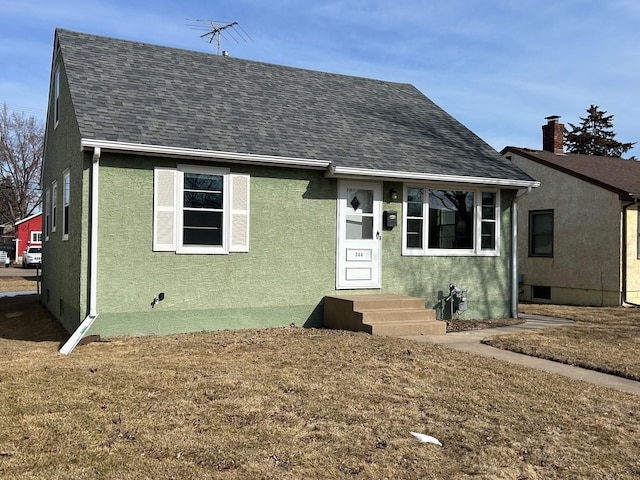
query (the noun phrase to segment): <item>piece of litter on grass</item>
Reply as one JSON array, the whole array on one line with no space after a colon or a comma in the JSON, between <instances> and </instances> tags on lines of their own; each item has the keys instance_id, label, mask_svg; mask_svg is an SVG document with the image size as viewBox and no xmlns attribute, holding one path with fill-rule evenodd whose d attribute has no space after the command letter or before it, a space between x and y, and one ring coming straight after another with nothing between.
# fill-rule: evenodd
<instances>
[{"instance_id":1,"label":"piece of litter on grass","mask_svg":"<svg viewBox=\"0 0 640 480\"><path fill-rule=\"evenodd\" d=\"M442 447L442 443L434 437L427 435L414 432L410 432L411 436L412 435L420 441L424 443L431 443Z\"/></svg>"}]
</instances>

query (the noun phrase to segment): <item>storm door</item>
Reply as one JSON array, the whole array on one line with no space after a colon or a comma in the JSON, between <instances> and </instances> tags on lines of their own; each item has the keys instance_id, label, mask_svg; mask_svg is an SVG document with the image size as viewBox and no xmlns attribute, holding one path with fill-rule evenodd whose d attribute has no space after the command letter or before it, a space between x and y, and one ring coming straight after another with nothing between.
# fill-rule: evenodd
<instances>
[{"instance_id":1,"label":"storm door","mask_svg":"<svg viewBox=\"0 0 640 480\"><path fill-rule=\"evenodd\" d=\"M336 289L356 289L381 288L381 216L382 184L347 181L340 181L338 187L338 215L336 285Z\"/></svg>"}]
</instances>

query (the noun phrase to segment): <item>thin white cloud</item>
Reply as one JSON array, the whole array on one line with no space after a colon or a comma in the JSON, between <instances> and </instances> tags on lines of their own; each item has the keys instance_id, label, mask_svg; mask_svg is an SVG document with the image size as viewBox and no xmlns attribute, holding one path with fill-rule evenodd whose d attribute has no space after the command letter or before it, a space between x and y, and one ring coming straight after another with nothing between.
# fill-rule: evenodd
<instances>
[{"instance_id":1,"label":"thin white cloud","mask_svg":"<svg viewBox=\"0 0 640 480\"><path fill-rule=\"evenodd\" d=\"M0 62L5 66L0 73L0 102L34 107L46 102L53 33L55 27L215 53L215 47L199 38L199 32L188 28L186 17L239 22L254 41L249 43L226 38L222 46L234 56L299 67L411 83L498 149L528 139L526 146L539 147L540 128L546 115L561 114L565 122L576 122L592 102L615 115L616 132L623 141L640 141L639 101L635 95L640 66L640 29L636 28L640 17L640 2L633 0L614 0L607 2L576 0L541 1L531 0L318 0L309 3L296 0L220 0L214 3L204 0L193 0L184 4L163 0L151 3L141 0L85 1L75 0L33 0L27 3L0 1Z\"/></svg>"}]
</instances>

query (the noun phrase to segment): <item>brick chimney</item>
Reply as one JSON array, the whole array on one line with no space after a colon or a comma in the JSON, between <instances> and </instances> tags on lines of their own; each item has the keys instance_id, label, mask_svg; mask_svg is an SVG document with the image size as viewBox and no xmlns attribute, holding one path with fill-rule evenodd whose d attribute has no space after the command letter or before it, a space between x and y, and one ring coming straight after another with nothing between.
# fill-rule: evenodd
<instances>
[{"instance_id":1,"label":"brick chimney","mask_svg":"<svg viewBox=\"0 0 640 480\"><path fill-rule=\"evenodd\" d=\"M563 144L564 124L558 122L559 117L561 116L553 115L545 118L548 123L542 126L543 138L543 150L559 154L563 153Z\"/></svg>"}]
</instances>

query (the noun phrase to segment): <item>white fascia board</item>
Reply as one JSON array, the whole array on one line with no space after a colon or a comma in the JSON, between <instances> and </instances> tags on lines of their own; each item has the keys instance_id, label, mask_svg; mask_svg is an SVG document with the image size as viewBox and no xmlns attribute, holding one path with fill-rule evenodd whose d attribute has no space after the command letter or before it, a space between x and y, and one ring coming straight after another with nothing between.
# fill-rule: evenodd
<instances>
[{"instance_id":1,"label":"white fascia board","mask_svg":"<svg viewBox=\"0 0 640 480\"><path fill-rule=\"evenodd\" d=\"M481 177L471 177L451 175L433 174L414 172L391 171L366 169L347 167L340 167L332 165L327 174L328 177L344 178L383 178L387 180L405 181L410 180L417 181L440 182L463 184L468 184L492 186L517 189L522 188L535 188L539 186L541 182L535 181L529 181L510 179L501 179Z\"/></svg>"},{"instance_id":2,"label":"white fascia board","mask_svg":"<svg viewBox=\"0 0 640 480\"><path fill-rule=\"evenodd\" d=\"M329 167L330 161L319 160L290 157L283 157L245 153L217 151L153 145L89 139L81 139L81 150L99 148L103 151L115 152L116 151L134 154L210 160L229 161L260 165L272 165L288 167L303 167L313 169L325 169Z\"/></svg>"}]
</instances>

